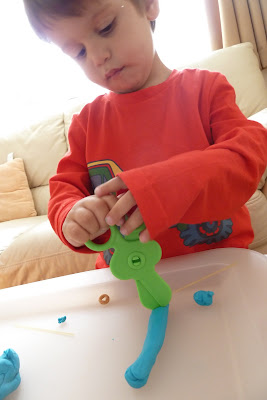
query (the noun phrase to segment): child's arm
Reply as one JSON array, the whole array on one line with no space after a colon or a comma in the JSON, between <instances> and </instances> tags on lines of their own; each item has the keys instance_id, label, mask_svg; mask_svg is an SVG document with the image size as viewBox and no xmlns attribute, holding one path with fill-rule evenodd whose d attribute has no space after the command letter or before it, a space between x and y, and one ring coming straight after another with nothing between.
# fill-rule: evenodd
<instances>
[{"instance_id":1,"label":"child's arm","mask_svg":"<svg viewBox=\"0 0 267 400\"><path fill-rule=\"evenodd\" d=\"M90 195L90 183L88 171L86 164L85 155L86 140L85 139L85 131L78 118L74 118L69 130L69 134L70 150L59 163L57 174L50 179L50 198L48 208L48 216L51 224L54 230L64 244L74 250L85 253L91 252L88 248L84 246L79 249L87 240L92 240L101 235L104 242L107 235L102 235L108 228L105 218L110 209L113 207L117 200L115 196L111 195L106 196L100 199L93 195ZM86 127L86 113L83 113L84 123Z\"/></svg>"}]
</instances>

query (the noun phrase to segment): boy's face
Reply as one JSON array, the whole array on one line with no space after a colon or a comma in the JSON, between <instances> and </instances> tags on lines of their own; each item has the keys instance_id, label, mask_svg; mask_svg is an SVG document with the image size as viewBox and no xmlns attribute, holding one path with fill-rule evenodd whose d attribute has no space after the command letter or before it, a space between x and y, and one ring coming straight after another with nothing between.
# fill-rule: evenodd
<instances>
[{"instance_id":1,"label":"boy's face","mask_svg":"<svg viewBox=\"0 0 267 400\"><path fill-rule=\"evenodd\" d=\"M77 61L89 79L97 84L117 93L126 93L138 90L156 84L157 76L161 67L155 56L150 21L156 19L158 12L158 0L143 0L143 10L138 9L130 0L89 0L86 9L81 17L65 17L49 20L49 28L45 32L49 40L55 43L67 54Z\"/></svg>"}]
</instances>

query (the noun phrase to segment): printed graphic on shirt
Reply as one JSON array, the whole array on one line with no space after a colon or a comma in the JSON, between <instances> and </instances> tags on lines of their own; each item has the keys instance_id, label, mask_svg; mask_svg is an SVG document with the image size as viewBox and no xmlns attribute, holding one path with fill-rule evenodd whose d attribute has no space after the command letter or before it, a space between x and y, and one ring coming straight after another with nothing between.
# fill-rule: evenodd
<instances>
[{"instance_id":1,"label":"printed graphic on shirt","mask_svg":"<svg viewBox=\"0 0 267 400\"><path fill-rule=\"evenodd\" d=\"M226 239L231 235L233 223L231 219L226 219L226 220L207 222L199 224L184 224L178 223L170 228L177 228L180 232L180 237L183 241L185 246L191 247L200 244L208 244L216 243L224 239Z\"/></svg>"},{"instance_id":2,"label":"printed graphic on shirt","mask_svg":"<svg viewBox=\"0 0 267 400\"><path fill-rule=\"evenodd\" d=\"M115 177L118 173L122 171L118 165L114 161L110 160L101 160L96 162L87 163L88 170L90 178L91 184L91 194L93 194L96 187L102 184ZM107 265L110 265L110 261L113 255L114 249L108 249L103 252L103 256L105 261Z\"/></svg>"},{"instance_id":3,"label":"printed graphic on shirt","mask_svg":"<svg viewBox=\"0 0 267 400\"><path fill-rule=\"evenodd\" d=\"M104 250L103 253L104 260L107 265L110 265L110 262L115 250L114 248L109 248L111 249Z\"/></svg>"},{"instance_id":4,"label":"printed graphic on shirt","mask_svg":"<svg viewBox=\"0 0 267 400\"><path fill-rule=\"evenodd\" d=\"M88 163L87 165L92 187L91 188L92 193L89 194L93 194L95 188L100 185L113 178L120 172L123 172L120 168L114 161L110 160L106 159L108 160L102 160Z\"/></svg>"}]
</instances>

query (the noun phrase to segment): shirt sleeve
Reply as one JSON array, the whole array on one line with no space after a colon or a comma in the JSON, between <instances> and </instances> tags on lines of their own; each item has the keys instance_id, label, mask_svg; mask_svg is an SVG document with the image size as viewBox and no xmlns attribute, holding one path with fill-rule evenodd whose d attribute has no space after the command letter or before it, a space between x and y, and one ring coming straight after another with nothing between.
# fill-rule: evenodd
<instances>
[{"instance_id":1,"label":"shirt sleeve","mask_svg":"<svg viewBox=\"0 0 267 400\"><path fill-rule=\"evenodd\" d=\"M241 208L254 192L266 167L267 159L267 130L259 124L246 118L239 109L235 102L235 92L224 76L218 74L210 88L209 101L205 106L209 108L209 119L208 123L213 142L210 146L203 150L190 151L173 157L165 161L126 171L118 174L132 193L136 201L152 239L173 225L179 223L195 224L210 221L228 219L233 213Z\"/></svg>"},{"instance_id":2,"label":"shirt sleeve","mask_svg":"<svg viewBox=\"0 0 267 400\"><path fill-rule=\"evenodd\" d=\"M62 225L68 213L77 201L85 197L90 195L90 181L85 157L86 133L81 118L74 116L69 131L69 147L70 149L58 164L57 174L51 178L49 182L50 190L50 199L48 205L48 217L52 227L63 243L76 252L87 253L93 253L85 246L78 248L71 245L65 238L62 231Z\"/></svg>"}]
</instances>

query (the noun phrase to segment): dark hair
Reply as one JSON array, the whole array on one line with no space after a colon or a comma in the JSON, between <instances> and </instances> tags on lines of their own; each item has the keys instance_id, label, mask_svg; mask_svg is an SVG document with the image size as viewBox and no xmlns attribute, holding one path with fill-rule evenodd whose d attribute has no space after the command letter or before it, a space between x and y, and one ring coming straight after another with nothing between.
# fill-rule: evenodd
<instances>
[{"instance_id":1,"label":"dark hair","mask_svg":"<svg viewBox=\"0 0 267 400\"><path fill-rule=\"evenodd\" d=\"M28 17L30 23L37 35L43 40L47 40L44 33L45 29L49 28L49 19L53 18L73 16L81 16L85 7L85 0L23 0L26 13ZM138 7L140 6L140 0L130 0ZM155 21L151 21L151 28L154 33L155 27Z\"/></svg>"},{"instance_id":2,"label":"dark hair","mask_svg":"<svg viewBox=\"0 0 267 400\"><path fill-rule=\"evenodd\" d=\"M81 16L84 8L84 0L24 0L24 5L27 16L31 25L38 36L43 40L47 40L44 33L44 30L49 27L49 19L54 18L60 17L75 16Z\"/></svg>"}]
</instances>

